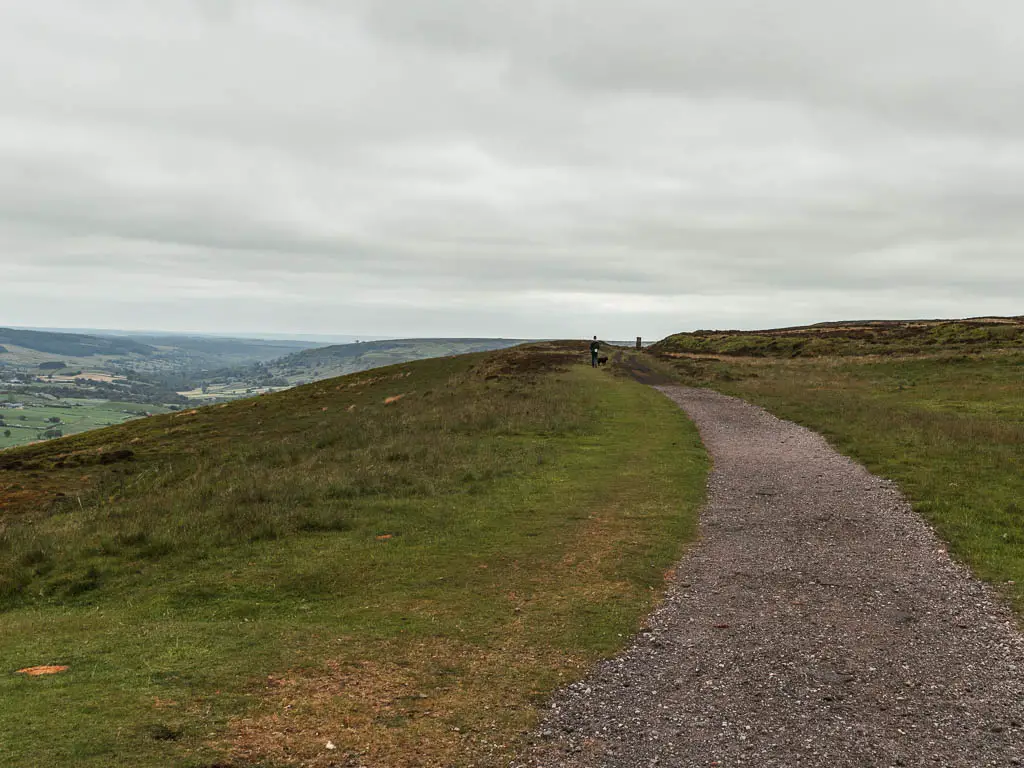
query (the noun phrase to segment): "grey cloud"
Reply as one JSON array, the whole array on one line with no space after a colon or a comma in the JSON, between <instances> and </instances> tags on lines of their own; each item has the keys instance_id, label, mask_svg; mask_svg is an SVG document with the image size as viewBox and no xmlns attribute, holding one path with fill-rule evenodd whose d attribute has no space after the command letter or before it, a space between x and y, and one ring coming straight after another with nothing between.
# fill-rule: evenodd
<instances>
[{"instance_id":1,"label":"grey cloud","mask_svg":"<svg viewBox=\"0 0 1024 768\"><path fill-rule=\"evenodd\" d=\"M0 8L0 162L0 253L15 300L4 303L0 323L72 325L61 310L82 325L264 330L377 333L486 333L510 336L583 334L603 317L625 337L717 325L775 325L837 317L836 312L890 316L1009 312L1024 280L1020 264L1024 110L1008 94L1019 88L1024 55L1011 36L1024 11L1003 2L776 2L467 2L176 1L160 3L43 1ZM63 296L58 309L38 303L45 291Z\"/></svg>"},{"instance_id":2,"label":"grey cloud","mask_svg":"<svg viewBox=\"0 0 1024 768\"><path fill-rule=\"evenodd\" d=\"M1024 22L1024 8L1008 0L905 0L899 3L787 0L768 3L728 0L711 3L671 0L636 0L632 2L559 0L520 5L499 1L453 0L388 4L371 1L361 3L365 20L382 34L411 43L499 56L511 71L544 73L569 87L613 91L688 93L716 100L726 94L840 106L905 119L932 118L994 131L1020 129L1024 113L1014 96L1024 82L1024 56L1015 30ZM933 131L951 127L935 122Z\"/></svg>"}]
</instances>

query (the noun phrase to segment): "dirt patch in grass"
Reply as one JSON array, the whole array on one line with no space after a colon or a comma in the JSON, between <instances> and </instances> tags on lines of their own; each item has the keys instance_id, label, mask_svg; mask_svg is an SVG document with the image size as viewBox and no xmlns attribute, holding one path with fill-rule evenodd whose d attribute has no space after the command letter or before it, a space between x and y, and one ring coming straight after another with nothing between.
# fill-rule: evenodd
<instances>
[{"instance_id":1,"label":"dirt patch in grass","mask_svg":"<svg viewBox=\"0 0 1024 768\"><path fill-rule=\"evenodd\" d=\"M525 648L489 650L440 638L410 646L381 647L382 661L349 662L330 660L317 670L296 670L282 676L268 678L263 689L263 713L233 723L228 755L235 765L274 763L305 766L366 765L399 768L440 768L457 764L500 765L509 748L506 742L510 721L523 731L535 721L534 707L518 688L527 679L536 679L560 666L575 672L582 662L566 658L536 658Z\"/></svg>"}]
</instances>

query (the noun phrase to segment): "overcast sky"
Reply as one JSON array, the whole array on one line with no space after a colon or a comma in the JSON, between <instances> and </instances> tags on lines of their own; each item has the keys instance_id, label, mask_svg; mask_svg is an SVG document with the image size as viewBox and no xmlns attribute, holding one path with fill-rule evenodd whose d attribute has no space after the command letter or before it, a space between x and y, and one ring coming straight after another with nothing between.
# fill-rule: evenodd
<instances>
[{"instance_id":1,"label":"overcast sky","mask_svg":"<svg viewBox=\"0 0 1024 768\"><path fill-rule=\"evenodd\" d=\"M1021 314L1024 283L1024 5L1017 0L402 0L0 0L0 325L368 335L651 338L697 328L757 328L827 320Z\"/></svg>"}]
</instances>

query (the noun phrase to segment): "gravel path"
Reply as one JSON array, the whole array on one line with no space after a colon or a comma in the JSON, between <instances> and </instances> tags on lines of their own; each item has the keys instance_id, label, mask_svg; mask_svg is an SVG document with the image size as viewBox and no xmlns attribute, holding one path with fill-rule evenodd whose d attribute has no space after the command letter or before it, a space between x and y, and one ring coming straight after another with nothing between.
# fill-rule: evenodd
<instances>
[{"instance_id":1,"label":"gravel path","mask_svg":"<svg viewBox=\"0 0 1024 768\"><path fill-rule=\"evenodd\" d=\"M741 401L708 391L667 386L659 388L693 418L715 463L699 541L679 565L672 589L630 649L558 695L518 766L824 766L960 766L967 767L1024 765L1024 643L1010 612L962 568L952 563L934 533L914 514L894 486L832 450L820 436Z\"/></svg>"}]
</instances>

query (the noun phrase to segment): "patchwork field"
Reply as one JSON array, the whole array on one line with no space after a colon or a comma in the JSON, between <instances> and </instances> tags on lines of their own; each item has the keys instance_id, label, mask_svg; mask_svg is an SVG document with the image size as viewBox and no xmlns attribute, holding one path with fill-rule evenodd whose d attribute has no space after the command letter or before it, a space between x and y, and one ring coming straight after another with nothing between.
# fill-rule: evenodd
<instances>
[{"instance_id":1,"label":"patchwork field","mask_svg":"<svg viewBox=\"0 0 1024 768\"><path fill-rule=\"evenodd\" d=\"M57 430L63 435L71 435L98 428L120 424L129 420L149 415L167 413L168 409L162 406L91 399L45 399L20 393L0 394L0 401L7 400L24 404L21 408L0 408L0 449L23 445L47 438L43 435L50 430Z\"/></svg>"}]
</instances>

